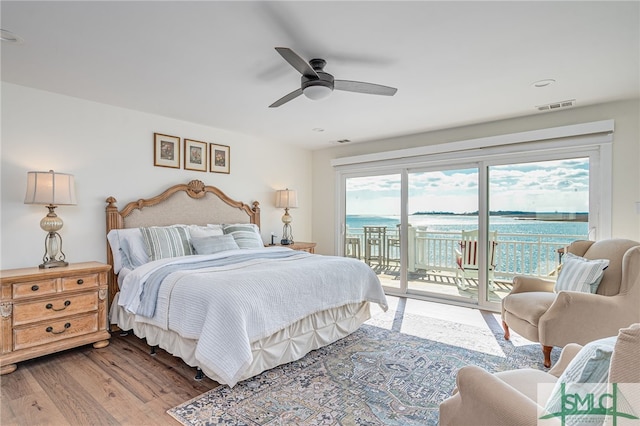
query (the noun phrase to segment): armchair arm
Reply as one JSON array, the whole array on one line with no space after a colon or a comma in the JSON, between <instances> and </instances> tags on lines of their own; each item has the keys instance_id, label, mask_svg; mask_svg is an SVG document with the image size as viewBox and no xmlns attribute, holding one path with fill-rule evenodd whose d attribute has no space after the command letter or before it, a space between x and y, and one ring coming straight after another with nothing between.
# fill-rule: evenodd
<instances>
[{"instance_id":1,"label":"armchair arm","mask_svg":"<svg viewBox=\"0 0 640 426\"><path fill-rule=\"evenodd\" d=\"M456 380L458 393L444 401L440 405L440 425L503 425L507 426L516 425L536 425L539 406L532 400L495 376L476 366L465 366L458 371Z\"/></svg>"},{"instance_id":2,"label":"armchair arm","mask_svg":"<svg viewBox=\"0 0 640 426\"><path fill-rule=\"evenodd\" d=\"M547 280L535 277L525 276L516 276L513 280L513 287L510 293L511 294L527 292L553 292L554 287L555 283L551 280Z\"/></svg>"},{"instance_id":3,"label":"armchair arm","mask_svg":"<svg viewBox=\"0 0 640 426\"><path fill-rule=\"evenodd\" d=\"M552 376L560 377L568 365L582 348L582 345L574 343L569 343L563 348L558 361L549 371L549 374L554 375Z\"/></svg>"},{"instance_id":4,"label":"armchair arm","mask_svg":"<svg viewBox=\"0 0 640 426\"><path fill-rule=\"evenodd\" d=\"M633 316L638 307L626 302L633 302L620 296L606 296L588 293L565 291L561 291L547 311L540 318L538 325L540 343L545 346L557 346L561 347L571 342L583 345L597 339L617 335L620 328L625 327L634 322Z\"/></svg>"}]
</instances>

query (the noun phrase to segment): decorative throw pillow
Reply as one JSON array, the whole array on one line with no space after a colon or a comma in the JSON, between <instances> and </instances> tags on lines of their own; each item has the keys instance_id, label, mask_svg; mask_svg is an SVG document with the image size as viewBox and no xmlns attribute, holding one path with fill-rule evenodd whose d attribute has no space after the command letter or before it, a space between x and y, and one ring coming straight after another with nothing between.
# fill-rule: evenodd
<instances>
[{"instance_id":1,"label":"decorative throw pillow","mask_svg":"<svg viewBox=\"0 0 640 426\"><path fill-rule=\"evenodd\" d=\"M107 236L114 260L114 273L118 273L122 268L133 269L148 262L149 260L143 236L139 228L127 228L125 229L115 229L110 231Z\"/></svg>"},{"instance_id":2,"label":"decorative throw pillow","mask_svg":"<svg viewBox=\"0 0 640 426\"><path fill-rule=\"evenodd\" d=\"M558 380L545 406L545 410L548 414L562 412L562 395L573 393L584 394L584 392L598 394L605 391L608 380L611 357L618 337L614 336L591 342L585 345L571 361ZM577 414L570 416L568 424L578 424L587 419ZM589 415L590 422L597 420Z\"/></svg>"},{"instance_id":3,"label":"decorative throw pillow","mask_svg":"<svg viewBox=\"0 0 640 426\"><path fill-rule=\"evenodd\" d=\"M253 224L231 224L229 225L223 225L224 234L228 235L232 235L240 249L264 248L264 244L257 225Z\"/></svg>"},{"instance_id":4,"label":"decorative throw pillow","mask_svg":"<svg viewBox=\"0 0 640 426\"><path fill-rule=\"evenodd\" d=\"M166 258L182 256L188 255L192 255L193 253L189 239L188 231L183 227L141 227L140 230L144 238L148 256L150 261Z\"/></svg>"},{"instance_id":5,"label":"decorative throw pillow","mask_svg":"<svg viewBox=\"0 0 640 426\"><path fill-rule=\"evenodd\" d=\"M239 247L232 235L221 235L219 236L191 237L191 242L196 254L212 254L224 251L239 249Z\"/></svg>"},{"instance_id":6,"label":"decorative throw pillow","mask_svg":"<svg viewBox=\"0 0 640 426\"><path fill-rule=\"evenodd\" d=\"M604 271L609 266L609 260L605 259L589 260L571 253L566 253L563 257L563 262L562 267L555 285L555 291L558 292L562 290L569 291L587 292L595 293L603 275Z\"/></svg>"}]
</instances>

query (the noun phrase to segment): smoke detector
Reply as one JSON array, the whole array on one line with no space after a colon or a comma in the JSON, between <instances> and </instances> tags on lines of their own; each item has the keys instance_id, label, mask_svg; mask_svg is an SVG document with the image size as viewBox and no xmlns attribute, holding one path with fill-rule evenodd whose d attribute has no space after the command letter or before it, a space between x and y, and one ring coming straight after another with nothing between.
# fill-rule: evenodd
<instances>
[{"instance_id":1,"label":"smoke detector","mask_svg":"<svg viewBox=\"0 0 640 426\"><path fill-rule=\"evenodd\" d=\"M536 106L536 108L540 111L546 111L559 109L566 108L574 106L576 102L575 99L570 99L572 100L567 100L563 101L555 102L548 104Z\"/></svg>"}]
</instances>

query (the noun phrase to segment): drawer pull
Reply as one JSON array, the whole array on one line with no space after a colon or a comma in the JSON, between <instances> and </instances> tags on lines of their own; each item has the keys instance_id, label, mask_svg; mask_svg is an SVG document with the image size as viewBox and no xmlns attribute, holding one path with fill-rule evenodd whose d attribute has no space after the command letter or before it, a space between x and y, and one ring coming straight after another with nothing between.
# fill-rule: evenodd
<instances>
[{"instance_id":1,"label":"drawer pull","mask_svg":"<svg viewBox=\"0 0 640 426\"><path fill-rule=\"evenodd\" d=\"M77 282L78 285L82 285L84 283L83 279L78 279Z\"/></svg>"},{"instance_id":2,"label":"drawer pull","mask_svg":"<svg viewBox=\"0 0 640 426\"><path fill-rule=\"evenodd\" d=\"M53 327L50 326L46 328L46 332L48 332L54 334L59 334L64 333L67 329L71 327L71 324L69 323L65 323L64 325L64 329L63 329L60 331L53 331Z\"/></svg>"},{"instance_id":3,"label":"drawer pull","mask_svg":"<svg viewBox=\"0 0 640 426\"><path fill-rule=\"evenodd\" d=\"M67 300L64 303L64 307L63 307L59 309L55 309L51 303L49 303L46 305L46 309L50 309L54 311L61 311L65 309L71 304L71 301Z\"/></svg>"},{"instance_id":4,"label":"drawer pull","mask_svg":"<svg viewBox=\"0 0 640 426\"><path fill-rule=\"evenodd\" d=\"M33 290L34 292L39 290L39 286L37 285L33 285L31 288L32 292Z\"/></svg>"}]
</instances>

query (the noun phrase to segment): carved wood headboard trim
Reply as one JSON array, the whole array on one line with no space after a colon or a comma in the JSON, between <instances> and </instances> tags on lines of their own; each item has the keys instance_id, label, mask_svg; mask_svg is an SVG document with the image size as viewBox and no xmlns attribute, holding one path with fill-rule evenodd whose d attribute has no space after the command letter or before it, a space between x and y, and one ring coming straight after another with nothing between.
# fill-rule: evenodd
<instances>
[{"instance_id":1,"label":"carved wood headboard trim","mask_svg":"<svg viewBox=\"0 0 640 426\"><path fill-rule=\"evenodd\" d=\"M259 204L256 200L250 206L240 201L233 200L218 188L213 186L208 186L199 180L193 180L186 184L180 184L170 187L157 196L128 203L122 210L118 210L116 203L117 201L113 196L106 199L107 204L106 211L106 232L116 229L121 229L125 228L125 219L134 212L139 212L148 207L157 206L166 201L176 193L184 192L191 198L196 200L205 199L208 194L212 194L227 205L243 212L248 216L248 222L260 226L260 211ZM107 253L107 261L112 267L109 276L109 303L111 303L118 290L117 277L113 270L113 257L108 242L106 243ZM219 223L214 218L208 223Z\"/></svg>"}]
</instances>

